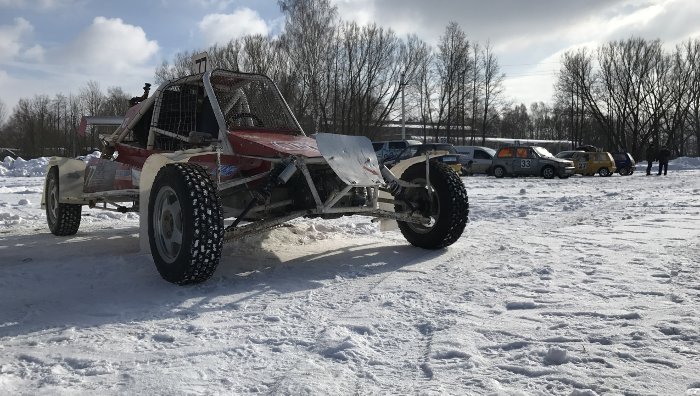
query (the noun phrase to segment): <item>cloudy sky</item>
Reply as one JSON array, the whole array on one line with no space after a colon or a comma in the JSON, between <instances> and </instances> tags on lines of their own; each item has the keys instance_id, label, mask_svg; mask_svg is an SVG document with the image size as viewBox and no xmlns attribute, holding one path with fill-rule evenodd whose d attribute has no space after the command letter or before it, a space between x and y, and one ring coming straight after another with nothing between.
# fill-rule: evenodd
<instances>
[{"instance_id":1,"label":"cloudy sky","mask_svg":"<svg viewBox=\"0 0 700 396\"><path fill-rule=\"evenodd\" d=\"M119 0L0 0L0 99L12 109L20 97L30 97L35 94L76 93L89 80L97 80L103 89L119 85L131 94L138 95L143 82L152 80L155 67L179 51L195 49L250 33L277 34L283 29L283 21L276 0ZM374 22L393 29L400 35L414 33L435 45L449 20L458 22L471 40L492 43L506 77L506 95L516 102L551 101L553 80L562 52L580 46L594 47L610 40L637 36L662 39L669 48L690 37L700 37L700 0L490 0L331 0L336 4L343 19L367 23Z\"/></svg>"}]
</instances>

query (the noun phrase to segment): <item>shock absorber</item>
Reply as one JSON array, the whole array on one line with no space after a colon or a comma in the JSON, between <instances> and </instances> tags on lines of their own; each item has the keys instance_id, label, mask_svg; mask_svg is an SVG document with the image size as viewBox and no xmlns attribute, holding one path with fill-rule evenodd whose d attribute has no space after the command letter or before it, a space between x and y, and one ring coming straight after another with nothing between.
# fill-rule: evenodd
<instances>
[{"instance_id":1,"label":"shock absorber","mask_svg":"<svg viewBox=\"0 0 700 396\"><path fill-rule=\"evenodd\" d=\"M273 167L268 176L267 181L261 189L257 191L253 191L253 198L243 210L239 216L235 219L233 223L225 229L228 230L235 228L243 219L254 206L256 204L263 204L271 197L272 189L276 186L286 184L297 171L296 162L295 158L290 159L282 162Z\"/></svg>"}]
</instances>

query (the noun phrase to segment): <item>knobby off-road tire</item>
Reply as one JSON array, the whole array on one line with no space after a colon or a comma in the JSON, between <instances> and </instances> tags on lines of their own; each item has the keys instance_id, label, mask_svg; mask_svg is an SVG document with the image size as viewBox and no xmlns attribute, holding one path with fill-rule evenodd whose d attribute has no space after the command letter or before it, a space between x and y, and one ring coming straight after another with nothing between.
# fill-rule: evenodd
<instances>
[{"instance_id":1,"label":"knobby off-road tire","mask_svg":"<svg viewBox=\"0 0 700 396\"><path fill-rule=\"evenodd\" d=\"M423 216L430 212L431 224L425 225L398 221L398 225L402 233L409 243L415 246L427 249L437 249L446 247L457 241L462 234L468 220L469 208L467 191L459 176L445 164L437 162L430 162L430 183L434 190L433 197L433 206L428 211L429 201L426 189L410 188L405 191L404 197L423 210ZM425 185L426 169L424 162L408 167L400 179L416 184ZM396 212L406 210L400 205L396 205Z\"/></svg>"},{"instance_id":2,"label":"knobby off-road tire","mask_svg":"<svg viewBox=\"0 0 700 396\"><path fill-rule=\"evenodd\" d=\"M149 199L148 234L151 251L157 270L165 280L180 285L198 283L209 279L215 271L220 260L223 245L224 227L220 198L217 193L216 187L204 168L196 164L178 163L167 165L160 169L155 179Z\"/></svg>"},{"instance_id":3,"label":"knobby off-road tire","mask_svg":"<svg viewBox=\"0 0 700 396\"><path fill-rule=\"evenodd\" d=\"M52 167L49 172L46 180L45 191L45 202L47 222L50 230L55 236L67 236L76 234L79 228L81 219L82 205L59 203L59 176L57 167Z\"/></svg>"}]
</instances>

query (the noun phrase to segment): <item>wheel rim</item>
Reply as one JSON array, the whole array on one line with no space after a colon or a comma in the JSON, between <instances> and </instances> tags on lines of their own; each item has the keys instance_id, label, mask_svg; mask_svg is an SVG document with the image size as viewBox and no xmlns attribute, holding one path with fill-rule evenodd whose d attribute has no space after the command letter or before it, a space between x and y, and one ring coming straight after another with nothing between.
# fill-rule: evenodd
<instances>
[{"instance_id":1,"label":"wheel rim","mask_svg":"<svg viewBox=\"0 0 700 396\"><path fill-rule=\"evenodd\" d=\"M157 249L160 256L165 262L170 263L174 262L181 250L183 237L183 226L181 205L175 192L171 187L165 186L159 190L155 201L153 217L154 238Z\"/></svg>"},{"instance_id":2,"label":"wheel rim","mask_svg":"<svg viewBox=\"0 0 700 396\"><path fill-rule=\"evenodd\" d=\"M48 210L47 213L51 222L54 223L58 216L58 190L56 181L53 177L49 181L47 197L47 206Z\"/></svg>"},{"instance_id":3,"label":"wheel rim","mask_svg":"<svg viewBox=\"0 0 700 396\"><path fill-rule=\"evenodd\" d=\"M407 224L414 232L423 234L428 233L433 229L439 217L440 213L440 208L439 197L435 189L431 188L432 192L432 204L430 212L430 223L426 225L418 223L407 222ZM411 181L411 183L420 185L425 187L426 183L425 179L419 178ZM407 196L407 200L414 198L420 198L419 193L415 193ZM418 189L416 188L410 190L418 191Z\"/></svg>"},{"instance_id":4,"label":"wheel rim","mask_svg":"<svg viewBox=\"0 0 700 396\"><path fill-rule=\"evenodd\" d=\"M497 177L502 177L503 175L503 169L500 167L498 167L494 169L494 176Z\"/></svg>"},{"instance_id":5,"label":"wheel rim","mask_svg":"<svg viewBox=\"0 0 700 396\"><path fill-rule=\"evenodd\" d=\"M607 168L602 168L599 172L600 175L605 177L606 176L610 173L609 172Z\"/></svg>"},{"instance_id":6,"label":"wheel rim","mask_svg":"<svg viewBox=\"0 0 700 396\"><path fill-rule=\"evenodd\" d=\"M554 176L553 169L548 167L546 168L545 168L543 172L543 176L546 178L550 178Z\"/></svg>"}]
</instances>

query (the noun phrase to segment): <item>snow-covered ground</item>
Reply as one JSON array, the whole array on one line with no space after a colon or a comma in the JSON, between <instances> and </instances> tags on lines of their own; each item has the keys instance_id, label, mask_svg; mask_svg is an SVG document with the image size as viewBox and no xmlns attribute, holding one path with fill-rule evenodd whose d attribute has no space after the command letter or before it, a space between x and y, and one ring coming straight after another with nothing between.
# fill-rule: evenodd
<instances>
[{"instance_id":1,"label":"snow-covered ground","mask_svg":"<svg viewBox=\"0 0 700 396\"><path fill-rule=\"evenodd\" d=\"M700 395L700 159L681 159L672 163L667 177L645 176L642 163L633 177L574 177L566 179L463 177L470 196L471 217L462 239L446 250L428 251L409 246L398 232L380 233L367 218L353 217L331 221L305 220L229 245L213 278L202 285L177 287L161 280L149 256L138 252L138 215L85 210L80 231L75 237L61 238L49 234L40 205L43 164L0 164L0 394L230 394L423 394Z\"/></svg>"}]
</instances>

